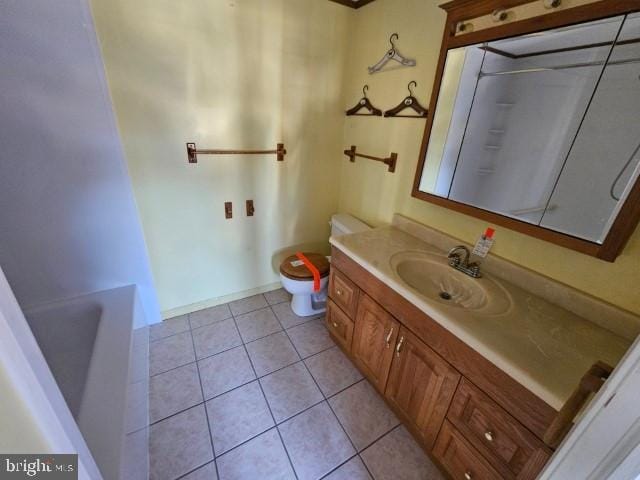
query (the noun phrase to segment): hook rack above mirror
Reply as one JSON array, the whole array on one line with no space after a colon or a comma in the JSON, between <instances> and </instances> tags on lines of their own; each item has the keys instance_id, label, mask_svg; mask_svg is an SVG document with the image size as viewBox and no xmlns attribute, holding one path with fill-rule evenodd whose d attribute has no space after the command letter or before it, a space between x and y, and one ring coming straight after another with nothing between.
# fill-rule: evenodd
<instances>
[{"instance_id":1,"label":"hook rack above mirror","mask_svg":"<svg viewBox=\"0 0 640 480\"><path fill-rule=\"evenodd\" d=\"M374 107L369 100L366 93L369 87L368 85L364 85L362 90L363 96L354 107L346 111L346 115L349 116L357 115L362 116L382 116L382 111ZM364 107L369 113L359 113Z\"/></svg>"}]
</instances>

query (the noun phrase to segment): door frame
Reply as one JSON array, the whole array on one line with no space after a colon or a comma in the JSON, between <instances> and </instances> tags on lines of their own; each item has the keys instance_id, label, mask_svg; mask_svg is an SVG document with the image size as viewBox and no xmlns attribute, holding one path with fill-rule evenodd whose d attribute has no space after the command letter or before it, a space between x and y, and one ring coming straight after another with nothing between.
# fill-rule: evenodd
<instances>
[{"instance_id":1,"label":"door frame","mask_svg":"<svg viewBox=\"0 0 640 480\"><path fill-rule=\"evenodd\" d=\"M588 480L628 480L640 478L640 401L640 335L626 353L609 378L588 406L581 418L565 438L556 452L541 474L538 480L572 480L578 478Z\"/></svg>"}]
</instances>

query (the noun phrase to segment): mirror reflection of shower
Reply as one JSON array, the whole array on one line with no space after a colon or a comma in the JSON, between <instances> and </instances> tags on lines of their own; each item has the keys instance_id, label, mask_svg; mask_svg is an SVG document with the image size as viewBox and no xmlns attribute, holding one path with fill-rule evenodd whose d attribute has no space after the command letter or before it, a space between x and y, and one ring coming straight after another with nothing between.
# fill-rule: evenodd
<instances>
[{"instance_id":1,"label":"mirror reflection of shower","mask_svg":"<svg viewBox=\"0 0 640 480\"><path fill-rule=\"evenodd\" d=\"M447 57L420 185L422 191L595 242L602 242L639 173L640 103L640 14L632 14L573 26L449 50Z\"/></svg>"}]
</instances>

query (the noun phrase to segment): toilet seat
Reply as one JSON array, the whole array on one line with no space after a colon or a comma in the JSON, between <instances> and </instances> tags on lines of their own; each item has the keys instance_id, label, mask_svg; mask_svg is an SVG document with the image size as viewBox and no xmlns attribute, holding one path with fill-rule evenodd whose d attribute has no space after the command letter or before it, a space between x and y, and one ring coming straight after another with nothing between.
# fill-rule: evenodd
<instances>
[{"instance_id":1,"label":"toilet seat","mask_svg":"<svg viewBox=\"0 0 640 480\"><path fill-rule=\"evenodd\" d=\"M280 266L280 272L283 276L292 280L303 281L313 280L313 273L300 261L296 255L292 255L284 259ZM323 278L329 275L329 262L325 256L320 254L315 253L303 252L305 256L319 271L321 278Z\"/></svg>"}]
</instances>

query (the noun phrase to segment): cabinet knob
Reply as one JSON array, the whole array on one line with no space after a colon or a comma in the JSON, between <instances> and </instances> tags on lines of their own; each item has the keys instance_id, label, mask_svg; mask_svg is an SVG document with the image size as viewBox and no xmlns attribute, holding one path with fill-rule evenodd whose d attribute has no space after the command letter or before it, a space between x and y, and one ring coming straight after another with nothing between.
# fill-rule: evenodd
<instances>
[{"instance_id":1,"label":"cabinet knob","mask_svg":"<svg viewBox=\"0 0 640 480\"><path fill-rule=\"evenodd\" d=\"M341 296L343 293L344 292L340 289L337 289L336 292L338 296Z\"/></svg>"},{"instance_id":2,"label":"cabinet knob","mask_svg":"<svg viewBox=\"0 0 640 480\"><path fill-rule=\"evenodd\" d=\"M490 431L488 431L484 433L484 436L487 441L492 442L494 440L493 433Z\"/></svg>"},{"instance_id":3,"label":"cabinet knob","mask_svg":"<svg viewBox=\"0 0 640 480\"><path fill-rule=\"evenodd\" d=\"M338 328L338 326L337 322L332 322L332 324L334 328Z\"/></svg>"},{"instance_id":4,"label":"cabinet knob","mask_svg":"<svg viewBox=\"0 0 640 480\"><path fill-rule=\"evenodd\" d=\"M468 471L464 473L464 478L467 480L472 480L472 475L470 471Z\"/></svg>"}]
</instances>

